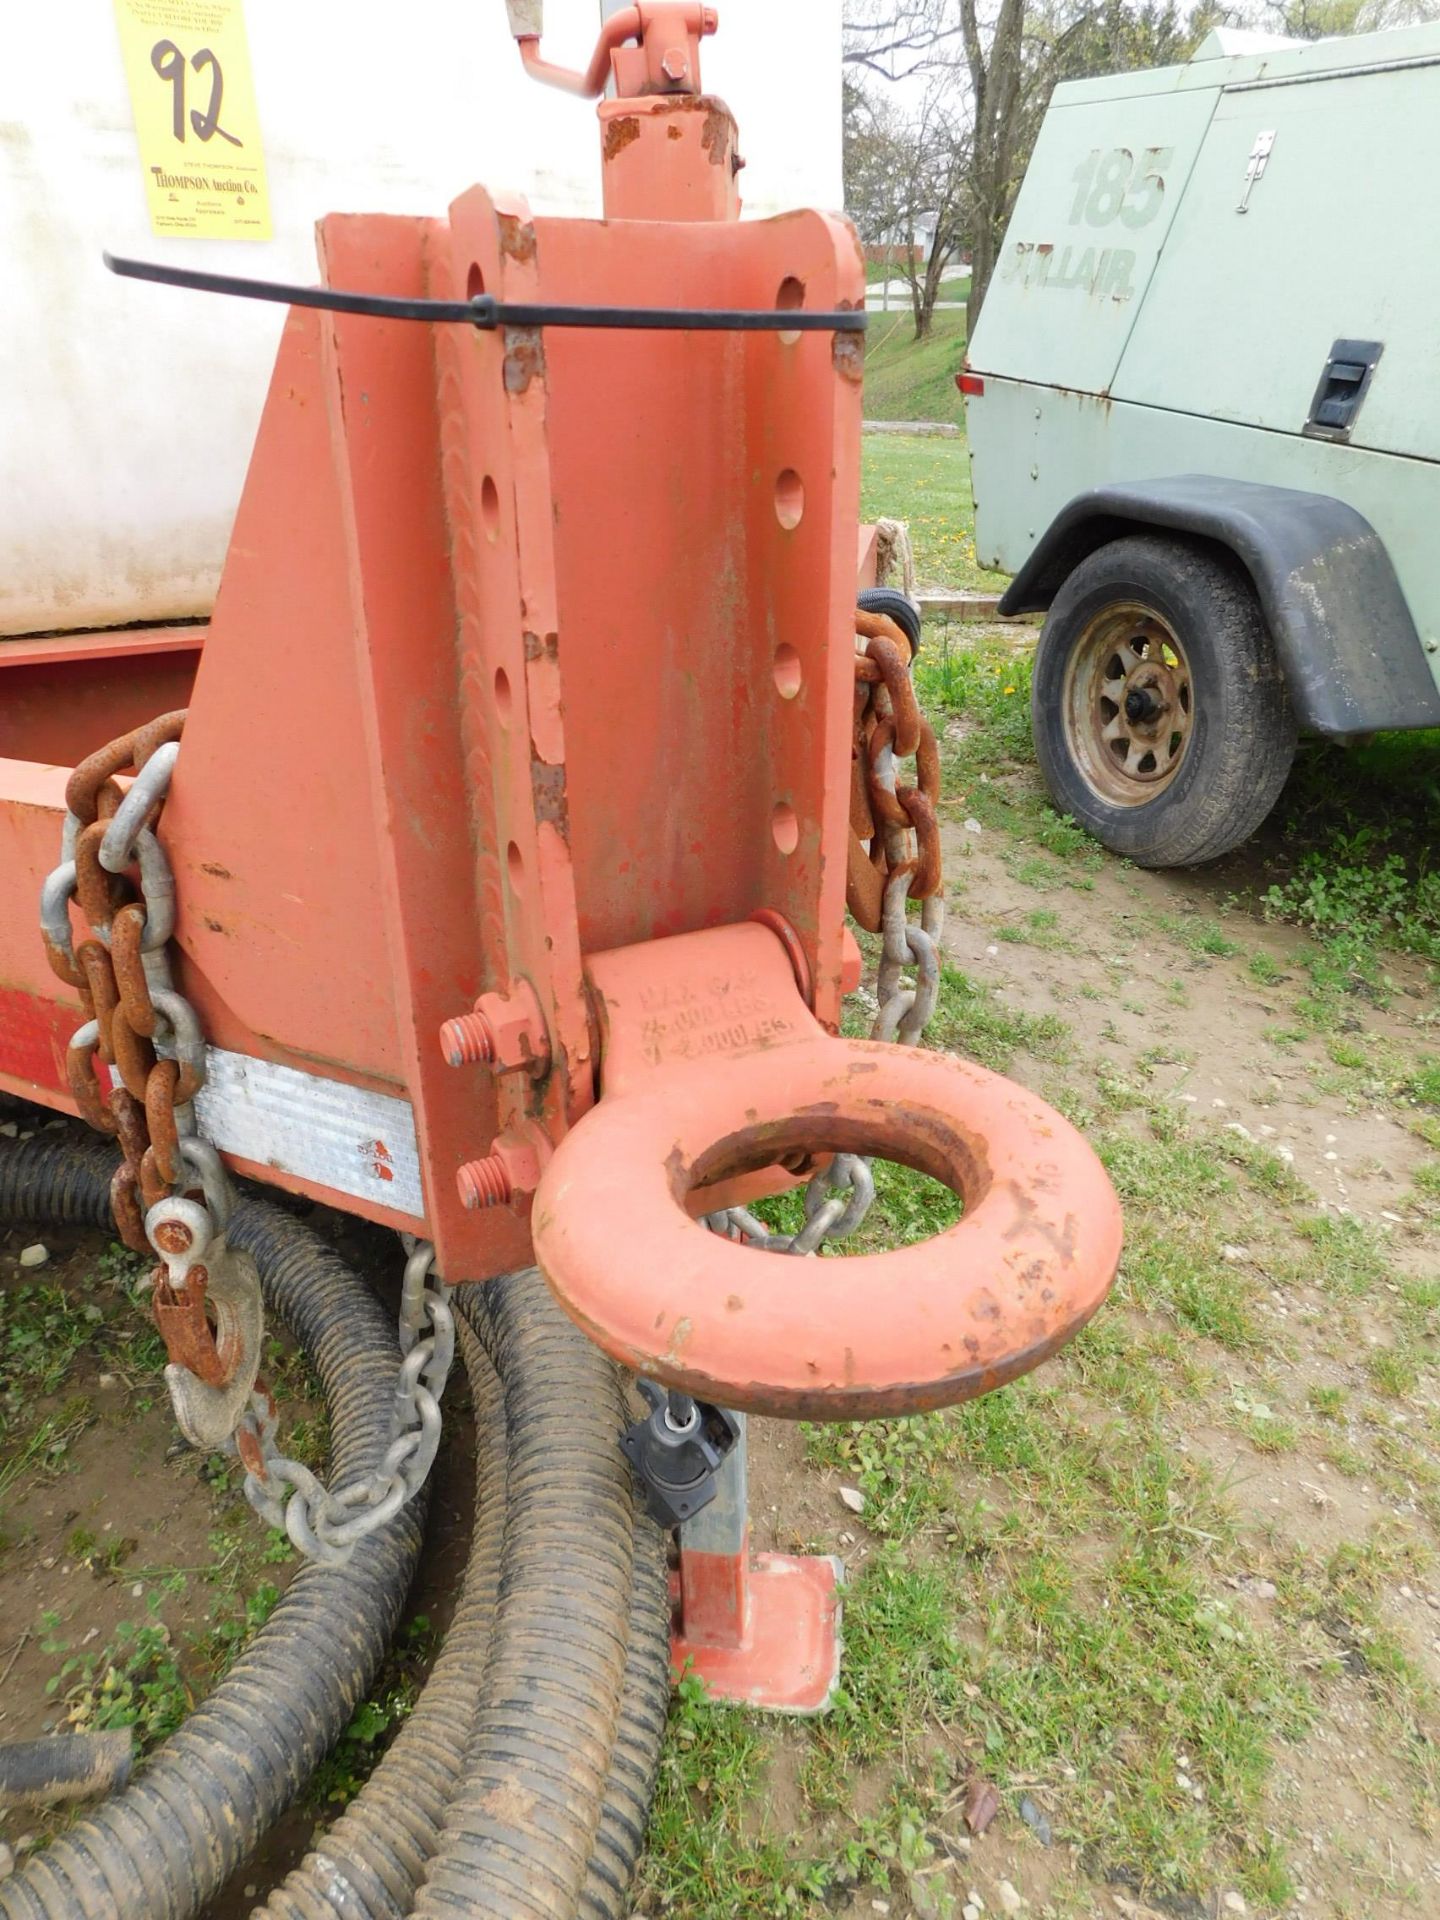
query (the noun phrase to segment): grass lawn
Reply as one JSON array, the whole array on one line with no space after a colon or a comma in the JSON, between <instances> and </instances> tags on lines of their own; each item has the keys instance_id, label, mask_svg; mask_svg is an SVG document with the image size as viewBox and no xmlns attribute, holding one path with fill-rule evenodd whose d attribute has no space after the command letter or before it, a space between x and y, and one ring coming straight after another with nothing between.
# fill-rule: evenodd
<instances>
[{"instance_id":1,"label":"grass lawn","mask_svg":"<svg viewBox=\"0 0 1440 1920\"><path fill-rule=\"evenodd\" d=\"M1434 844L1440 824L1440 738L1388 769L1400 839L1375 824L1355 865L1371 771L1332 755L1299 769L1270 827L1244 852L1202 875L1141 873L1109 857L1048 807L1035 770L1028 718L1029 636L936 624L916 677L942 743L949 924L939 1006L927 1039L1027 1082L1081 1126L1107 1166L1126 1210L1126 1250L1113 1297L1072 1345L1034 1374L970 1405L911 1419L787 1430L756 1421L750 1484L757 1545L842 1552L848 1565L841 1695L828 1718L796 1727L713 1706L687 1681L674 1710L637 1913L676 1920L884 1913L896 1920L959 1920L965 1909L1053 1920L1420 1920L1440 1909L1440 1041L1432 1008L1440 964L1440 898L1399 848ZM860 1250L923 1238L954 1220L954 1199L919 1174L884 1166ZM1001 1813L982 1837L969 1832L962 1811L979 1785L997 1793Z\"/></svg>"},{"instance_id":2,"label":"grass lawn","mask_svg":"<svg viewBox=\"0 0 1440 1920\"><path fill-rule=\"evenodd\" d=\"M930 420L963 424L963 405L953 380L963 361L965 341L965 314L962 308L936 311L928 339L915 343L912 318L908 306L885 313L871 313L866 338L864 407L866 418L892 420Z\"/></svg>"},{"instance_id":3,"label":"grass lawn","mask_svg":"<svg viewBox=\"0 0 1440 1920\"><path fill-rule=\"evenodd\" d=\"M920 586L993 593L1002 590L1007 577L986 571L976 563L973 530L973 505L966 439L871 433L863 436L861 518L892 517L908 522Z\"/></svg>"}]
</instances>

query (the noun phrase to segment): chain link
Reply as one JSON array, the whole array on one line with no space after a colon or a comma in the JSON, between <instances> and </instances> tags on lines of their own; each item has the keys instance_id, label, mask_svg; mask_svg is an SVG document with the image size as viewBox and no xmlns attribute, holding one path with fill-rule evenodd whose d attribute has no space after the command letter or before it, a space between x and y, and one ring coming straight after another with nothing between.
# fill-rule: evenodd
<instances>
[{"instance_id":1,"label":"chain link","mask_svg":"<svg viewBox=\"0 0 1440 1920\"><path fill-rule=\"evenodd\" d=\"M41 899L42 934L52 971L79 994L86 1018L70 1039L66 1075L81 1115L94 1127L117 1138L123 1157L111 1187L112 1208L122 1240L137 1252L152 1248L143 1213L160 1202L195 1188L194 1158L182 1151L182 1141L198 1139L191 1103L205 1080L205 1049L198 1018L171 976L167 950L175 924L175 887L170 865L155 831L169 789L186 715L179 710L122 737L82 761L70 775L60 863L44 882ZM202 1190L218 1194L227 1184L218 1160L206 1167ZM77 901L88 925L86 937L75 945L70 908ZM113 776L132 768L136 777L124 794ZM97 1054L112 1084L107 1091L97 1066Z\"/></svg>"},{"instance_id":2,"label":"chain link","mask_svg":"<svg viewBox=\"0 0 1440 1920\"><path fill-rule=\"evenodd\" d=\"M917 1046L937 1003L944 906L938 821L939 763L934 734L918 706L910 673L912 654L907 636L885 616L857 613L855 769L851 809L851 854L846 904L862 926L883 936L877 980L878 1007L870 1038ZM861 1226L876 1194L871 1162L860 1156L839 1153L805 1188L805 1225L793 1234L776 1234L745 1207L728 1208L704 1217L711 1230L761 1250L799 1255L816 1254L826 1240L847 1237ZM915 755L918 785L906 788L897 784L896 756ZM918 925L906 910L912 897L922 904ZM913 985L905 976L913 965Z\"/></svg>"},{"instance_id":3,"label":"chain link","mask_svg":"<svg viewBox=\"0 0 1440 1920\"><path fill-rule=\"evenodd\" d=\"M399 1318L399 1339L403 1357L396 1382L390 1439L380 1462L368 1474L338 1490L329 1490L308 1467L278 1451L274 1402L264 1390L255 1394L237 1432L234 1445L247 1467L245 1494L252 1507L272 1526L283 1528L301 1554L329 1565L345 1565L358 1541L385 1525L418 1491L430 1473L441 1435L440 1403L456 1349L454 1317L443 1287L427 1285L433 1269L434 1247L419 1243L406 1261Z\"/></svg>"},{"instance_id":4,"label":"chain link","mask_svg":"<svg viewBox=\"0 0 1440 1920\"><path fill-rule=\"evenodd\" d=\"M81 1115L99 1131L116 1137L123 1157L110 1188L115 1225L127 1246L159 1256L152 1280L152 1312L167 1347L166 1379L178 1423L193 1445L210 1448L227 1444L256 1384L264 1326L260 1281L252 1259L225 1242L234 1193L219 1154L198 1135L192 1101L207 1079L204 1037L194 1007L175 985L168 954L175 924L175 884L170 864L156 832L178 758L186 714L176 710L109 744L77 765L67 783L61 861L41 888L41 927L51 968L78 992L86 1016L67 1049L67 1078ZM86 937L75 945L70 909L77 901L87 923ZM134 776L124 793L114 777L129 770Z\"/></svg>"},{"instance_id":5,"label":"chain link","mask_svg":"<svg viewBox=\"0 0 1440 1920\"><path fill-rule=\"evenodd\" d=\"M179 710L109 744L77 765L68 782L60 863L44 881L39 909L48 961L59 979L78 993L86 1017L68 1042L67 1077L82 1118L119 1143L123 1160L111 1184L112 1212L126 1245L159 1256L152 1283L152 1312L167 1347L166 1382L180 1429L196 1447L236 1449L245 1460L251 1502L310 1556L334 1563L413 1495L432 1465L440 1433L439 1399L453 1354L454 1332L449 1306L425 1293L429 1248L408 1265L401 1314L402 1352L392 1441L375 1474L332 1496L309 1470L279 1454L275 1402L257 1375L263 1339L262 1285L252 1257L226 1244L234 1190L218 1152L198 1135L192 1101L206 1082L206 1044L195 1008L176 986L167 955L175 924L175 882L156 831L179 755L186 714ZM88 933L77 945L71 918L72 903L84 914ZM276 1489L288 1481L297 1489L284 1507ZM135 775L124 793L113 777L129 770Z\"/></svg>"},{"instance_id":6,"label":"chain link","mask_svg":"<svg viewBox=\"0 0 1440 1920\"><path fill-rule=\"evenodd\" d=\"M165 1376L179 1424L194 1445L236 1451L247 1468L245 1491L252 1506L308 1557L336 1566L348 1560L357 1541L385 1524L420 1489L433 1465L441 1433L440 1402L455 1352L454 1318L443 1291L428 1285L434 1249L416 1243L406 1263L399 1319L401 1353L387 1450L373 1472L333 1493L305 1466L279 1452L276 1403L257 1373L263 1336L262 1286L252 1258L225 1242L235 1195L216 1148L198 1136L192 1102L206 1080L206 1045L196 1010L174 983L167 951L176 920L174 876L156 832L180 749L185 713L176 712L114 742L82 762L69 779L61 861L42 886L41 925L50 964L59 978L78 992L86 1017L69 1042L66 1071L79 1111L97 1130L117 1137L124 1158L111 1187L112 1210L126 1245L158 1254L151 1305L170 1357ZM75 944L70 912L77 901L88 924L88 937ZM135 774L124 794L113 777L129 769ZM96 1055L113 1083L104 1087Z\"/></svg>"}]
</instances>

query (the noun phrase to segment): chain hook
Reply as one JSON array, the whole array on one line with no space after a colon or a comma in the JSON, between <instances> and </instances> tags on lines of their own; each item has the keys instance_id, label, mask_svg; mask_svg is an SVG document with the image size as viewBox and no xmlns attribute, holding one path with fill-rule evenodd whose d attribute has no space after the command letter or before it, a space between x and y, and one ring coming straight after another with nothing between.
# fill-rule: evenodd
<instances>
[{"instance_id":1,"label":"chain hook","mask_svg":"<svg viewBox=\"0 0 1440 1920\"><path fill-rule=\"evenodd\" d=\"M162 1264L155 1277L151 1308L169 1356L165 1377L178 1425L191 1444L207 1450L226 1446L248 1407L258 1374L263 1336L263 1301L258 1271L250 1255L231 1248L209 1208L182 1196L169 1196L155 1203L145 1215L145 1233Z\"/></svg>"}]
</instances>

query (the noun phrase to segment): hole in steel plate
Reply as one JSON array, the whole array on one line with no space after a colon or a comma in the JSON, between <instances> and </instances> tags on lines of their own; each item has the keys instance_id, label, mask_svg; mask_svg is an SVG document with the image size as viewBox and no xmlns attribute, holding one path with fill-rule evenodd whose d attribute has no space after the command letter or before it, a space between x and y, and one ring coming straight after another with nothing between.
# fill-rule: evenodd
<instances>
[{"instance_id":1,"label":"hole in steel plate","mask_svg":"<svg viewBox=\"0 0 1440 1920\"><path fill-rule=\"evenodd\" d=\"M802 308L805 301L805 283L795 276L791 275L782 280L776 296L775 306L782 311ZM797 329L779 332L778 338L783 345L794 344L801 336Z\"/></svg>"},{"instance_id":2,"label":"hole in steel plate","mask_svg":"<svg viewBox=\"0 0 1440 1920\"><path fill-rule=\"evenodd\" d=\"M481 519L487 538L493 541L497 540L500 520L500 507L498 490L492 477L487 474L482 481L480 499Z\"/></svg>"},{"instance_id":3,"label":"hole in steel plate","mask_svg":"<svg viewBox=\"0 0 1440 1920\"><path fill-rule=\"evenodd\" d=\"M792 531L800 523L804 509L804 487L800 476L795 470L787 468L781 472L777 479L775 489L775 507L777 518L782 528Z\"/></svg>"},{"instance_id":4,"label":"hole in steel plate","mask_svg":"<svg viewBox=\"0 0 1440 1920\"><path fill-rule=\"evenodd\" d=\"M789 643L781 643L774 654L773 673L775 685L782 698L788 700L795 698L803 684L803 668L799 652Z\"/></svg>"},{"instance_id":5,"label":"hole in steel plate","mask_svg":"<svg viewBox=\"0 0 1440 1920\"><path fill-rule=\"evenodd\" d=\"M798 845L800 833L798 817L793 807L785 802L778 802L772 811L772 836L779 851L784 855L792 854Z\"/></svg>"}]
</instances>

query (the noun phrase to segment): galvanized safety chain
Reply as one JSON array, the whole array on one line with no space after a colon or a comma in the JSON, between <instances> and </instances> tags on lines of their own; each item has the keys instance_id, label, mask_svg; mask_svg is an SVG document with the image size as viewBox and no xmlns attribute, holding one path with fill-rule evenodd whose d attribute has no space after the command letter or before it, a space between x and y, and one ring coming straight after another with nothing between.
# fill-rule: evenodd
<instances>
[{"instance_id":1,"label":"galvanized safety chain","mask_svg":"<svg viewBox=\"0 0 1440 1920\"><path fill-rule=\"evenodd\" d=\"M912 654L908 637L889 617L857 612L856 708L847 904L861 926L883 935L877 982L878 1007L870 1038L916 1046L934 1010L939 988L939 951L945 919L938 817L939 759L933 731L920 711L910 674ZM746 1208L736 1206L705 1217L711 1230L763 1250L802 1255L817 1253L824 1241L848 1236L861 1225L875 1196L871 1163L860 1155L840 1154L805 1187L805 1225L792 1235L774 1234ZM896 759L916 757L916 786L897 785ZM906 903L913 897L922 902L919 925L909 918ZM914 983L907 983L906 969L914 965Z\"/></svg>"},{"instance_id":2,"label":"galvanized safety chain","mask_svg":"<svg viewBox=\"0 0 1440 1920\"><path fill-rule=\"evenodd\" d=\"M274 1403L267 1391L257 1392L236 1436L236 1448L248 1469L244 1492L254 1510L272 1526L283 1527L300 1553L325 1564L344 1565L358 1541L382 1527L420 1490L433 1466L441 1434L440 1404L455 1352L455 1322L443 1285L428 1285L434 1262L434 1247L422 1243L407 1257L398 1326L403 1359L396 1382L390 1441L382 1458L368 1474L340 1489L328 1489L308 1467L279 1453Z\"/></svg>"},{"instance_id":3,"label":"galvanized safety chain","mask_svg":"<svg viewBox=\"0 0 1440 1920\"><path fill-rule=\"evenodd\" d=\"M397 1380L392 1439L380 1464L364 1479L332 1495L308 1468L279 1454L275 1402L258 1375L264 1324L260 1277L251 1255L226 1243L235 1192L216 1149L199 1136L192 1102L206 1082L205 1041L194 1007L175 985L167 951L176 920L174 875L155 831L167 797L186 715L168 714L86 758L69 777L61 862L43 884L40 921L50 966L80 996L86 1019L69 1040L66 1074L80 1113L97 1131L117 1137L124 1158L110 1185L117 1230L130 1248L157 1254L151 1309L167 1348L166 1381L181 1431L197 1448L236 1450L247 1468L246 1494L259 1513L288 1532L300 1552L335 1565L347 1559L357 1539L381 1526L419 1489L432 1465L440 1435L439 1403L454 1352L454 1319L442 1293L425 1285L434 1252L418 1246L407 1263L398 1330L403 1357ZM89 927L87 937L75 943L70 905L77 900ZM123 794L114 777L133 769L135 778ZM95 1056L113 1071L107 1093Z\"/></svg>"},{"instance_id":4,"label":"galvanized safety chain","mask_svg":"<svg viewBox=\"0 0 1440 1920\"><path fill-rule=\"evenodd\" d=\"M710 1230L760 1250L804 1256L817 1253L826 1239L843 1237L856 1230L865 1218L876 1192L870 1162L861 1156L839 1154L807 1184L804 1197L805 1225L793 1234L776 1234L745 1207L734 1207L706 1215L703 1221Z\"/></svg>"}]
</instances>

